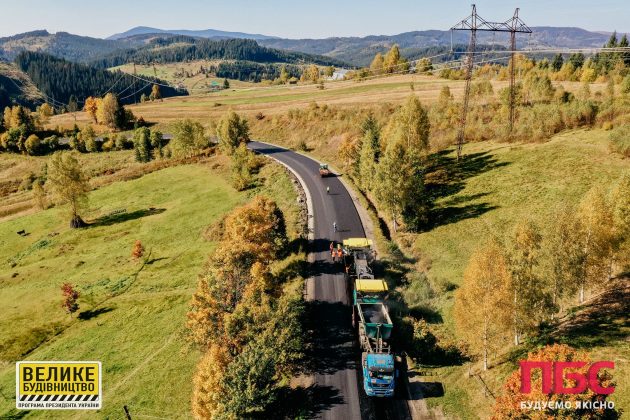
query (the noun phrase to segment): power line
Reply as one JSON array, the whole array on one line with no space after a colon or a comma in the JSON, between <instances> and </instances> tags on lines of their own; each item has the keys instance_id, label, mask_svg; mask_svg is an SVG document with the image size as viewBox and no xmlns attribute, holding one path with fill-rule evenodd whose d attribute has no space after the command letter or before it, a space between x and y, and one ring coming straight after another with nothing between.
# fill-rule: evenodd
<instances>
[{"instance_id":1,"label":"power line","mask_svg":"<svg viewBox=\"0 0 630 420\"><path fill-rule=\"evenodd\" d=\"M532 31L519 17L519 8L516 8L515 12L512 18L503 22L493 22L487 21L477 14L476 5L472 4L472 14L451 28L451 31L470 31L471 35L466 58L466 82L462 112L460 120L460 125L457 136L457 159L460 160L465 137L465 130L469 99L476 44L477 31L502 32L509 32L511 45L510 78L510 83L509 92L510 96L509 129L512 133L514 122L515 94L515 67L516 33L527 33L531 35Z\"/></svg>"}]
</instances>

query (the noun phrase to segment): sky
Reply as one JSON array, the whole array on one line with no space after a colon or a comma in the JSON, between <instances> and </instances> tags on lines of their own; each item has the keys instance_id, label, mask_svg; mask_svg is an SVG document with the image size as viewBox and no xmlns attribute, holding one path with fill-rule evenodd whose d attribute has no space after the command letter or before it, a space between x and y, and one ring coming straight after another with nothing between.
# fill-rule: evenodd
<instances>
[{"instance_id":1,"label":"sky","mask_svg":"<svg viewBox=\"0 0 630 420\"><path fill-rule=\"evenodd\" d=\"M174 1L152 0L107 0L95 2L83 0L0 0L0 36L7 36L38 29L46 29L50 32L64 31L76 34L102 38L139 26L148 26L163 29L214 29L271 35L287 38L322 38L336 36L390 35L417 30L437 29L446 30L470 14L471 0L360 0L318 0L311 2L296 0L232 0L226 1L180 0ZM607 31L630 32L630 8L625 0L476 0L478 14L488 21L502 21L512 17L515 7L521 7L520 17L530 26L574 26L595 31Z\"/></svg>"}]
</instances>

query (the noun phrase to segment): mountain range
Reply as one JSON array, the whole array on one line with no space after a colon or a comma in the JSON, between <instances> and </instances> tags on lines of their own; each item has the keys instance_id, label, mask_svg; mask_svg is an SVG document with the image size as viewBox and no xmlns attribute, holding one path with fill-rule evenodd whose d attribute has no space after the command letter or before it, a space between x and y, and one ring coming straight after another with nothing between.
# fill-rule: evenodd
<instances>
[{"instance_id":1,"label":"mountain range","mask_svg":"<svg viewBox=\"0 0 630 420\"><path fill-rule=\"evenodd\" d=\"M400 45L403 55L413 58L427 48L439 46L444 47L454 44L467 44L469 37L469 32L434 30L407 32L395 35L375 35L363 37L334 37L322 39L287 39L264 35L222 31L213 29L199 30L167 30L141 26L104 39L87 37L61 32L53 34L43 30L29 32L0 39L0 59L12 60L23 50L45 52L68 60L80 62L89 62L100 59L118 50L140 48L160 38L166 39L184 35L192 38L217 40L231 38L242 38L253 39L263 46L297 52L327 56L357 66L366 66L376 53L385 51L395 44ZM517 40L518 48L583 48L600 47L608 40L610 33L588 31L580 28L568 27L533 27L531 35L518 35ZM507 34L497 34L485 32L478 32L478 44L495 44L508 46Z\"/></svg>"}]
</instances>

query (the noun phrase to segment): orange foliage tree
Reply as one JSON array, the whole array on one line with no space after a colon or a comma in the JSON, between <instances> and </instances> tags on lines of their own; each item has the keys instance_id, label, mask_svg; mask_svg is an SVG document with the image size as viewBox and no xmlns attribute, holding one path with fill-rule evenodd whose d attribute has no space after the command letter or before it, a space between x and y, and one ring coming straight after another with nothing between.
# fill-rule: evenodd
<instances>
[{"instance_id":1,"label":"orange foliage tree","mask_svg":"<svg viewBox=\"0 0 630 420\"><path fill-rule=\"evenodd\" d=\"M521 373L520 369L510 375L504 385L504 394L498 397L493 409L493 420L514 419L527 419L536 420L559 419L619 419L619 413L614 409L601 408L599 404L606 400L607 395L597 394L590 389L580 394L547 394L542 392L542 375L539 369L533 369L531 375L531 392L526 394L521 392ZM569 369L565 370L564 386L569 388L576 386L576 381L565 377L567 371L586 375L590 364L590 357L587 352L577 350L567 345L561 344L553 344L528 354L527 361L534 361L562 362L577 361L586 362L587 366L577 369ZM601 387L609 387L613 385L611 373L603 369L597 376ZM521 403L527 404L529 402L544 402L548 404L542 409L521 409ZM597 402L596 408L575 408L579 400L582 407L584 402Z\"/></svg>"}]
</instances>

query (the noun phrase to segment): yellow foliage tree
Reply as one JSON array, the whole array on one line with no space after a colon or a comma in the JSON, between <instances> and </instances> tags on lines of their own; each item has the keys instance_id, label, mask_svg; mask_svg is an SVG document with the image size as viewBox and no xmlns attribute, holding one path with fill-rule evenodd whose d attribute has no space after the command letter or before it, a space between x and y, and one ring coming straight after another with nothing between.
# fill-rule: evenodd
<instances>
[{"instance_id":1,"label":"yellow foliage tree","mask_svg":"<svg viewBox=\"0 0 630 420\"><path fill-rule=\"evenodd\" d=\"M97 113L101 99L90 96L85 100L84 109L93 120L96 124L98 122L97 117Z\"/></svg>"},{"instance_id":2,"label":"yellow foliage tree","mask_svg":"<svg viewBox=\"0 0 630 420\"><path fill-rule=\"evenodd\" d=\"M196 419L206 419L215 418L217 414L223 411L221 402L224 395L224 377L226 369L231 360L231 357L225 348L216 344L212 344L197 365L193 378L192 413Z\"/></svg>"},{"instance_id":3,"label":"yellow foliage tree","mask_svg":"<svg viewBox=\"0 0 630 420\"><path fill-rule=\"evenodd\" d=\"M107 126L113 128L117 128L117 115L120 111L120 105L116 97L112 93L108 93L100 102L97 102L96 118L99 123Z\"/></svg>"},{"instance_id":4,"label":"yellow foliage tree","mask_svg":"<svg viewBox=\"0 0 630 420\"><path fill-rule=\"evenodd\" d=\"M375 56L370 65L370 71L372 75L379 75L383 73L384 69L384 60L383 56L380 52L375 55Z\"/></svg>"},{"instance_id":5,"label":"yellow foliage tree","mask_svg":"<svg viewBox=\"0 0 630 420\"><path fill-rule=\"evenodd\" d=\"M455 300L454 315L458 333L467 342L474 353L481 356L483 363L483 369L487 371L489 354L496 350L498 346L503 340L512 323L513 298L511 294L511 278L507 263L502 249L497 242L491 242L473 253L465 270L462 286L456 291Z\"/></svg>"}]
</instances>

